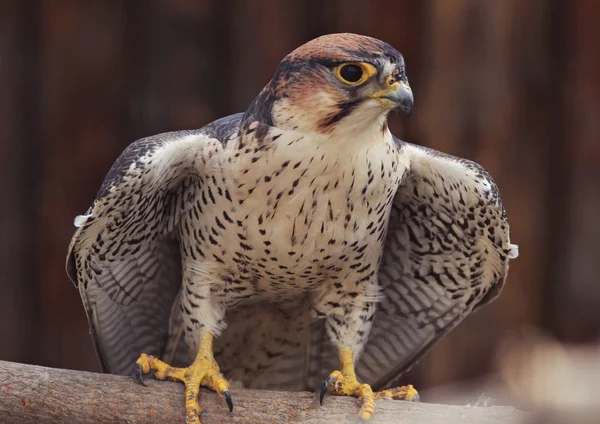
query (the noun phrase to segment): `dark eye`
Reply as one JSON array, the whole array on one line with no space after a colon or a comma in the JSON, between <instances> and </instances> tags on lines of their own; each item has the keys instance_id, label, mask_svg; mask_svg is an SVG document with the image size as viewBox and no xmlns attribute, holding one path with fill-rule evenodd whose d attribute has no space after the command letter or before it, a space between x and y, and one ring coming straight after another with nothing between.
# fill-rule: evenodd
<instances>
[{"instance_id":1,"label":"dark eye","mask_svg":"<svg viewBox=\"0 0 600 424\"><path fill-rule=\"evenodd\" d=\"M351 83L355 83L361 80L363 74L363 70L359 66L351 64L347 64L340 68L339 73L342 78L346 81Z\"/></svg>"},{"instance_id":2,"label":"dark eye","mask_svg":"<svg viewBox=\"0 0 600 424\"><path fill-rule=\"evenodd\" d=\"M334 68L334 73L338 80L347 85L356 87L366 82L371 77L377 73L377 69L371 64L363 62L353 62L351 63L343 63Z\"/></svg>"}]
</instances>

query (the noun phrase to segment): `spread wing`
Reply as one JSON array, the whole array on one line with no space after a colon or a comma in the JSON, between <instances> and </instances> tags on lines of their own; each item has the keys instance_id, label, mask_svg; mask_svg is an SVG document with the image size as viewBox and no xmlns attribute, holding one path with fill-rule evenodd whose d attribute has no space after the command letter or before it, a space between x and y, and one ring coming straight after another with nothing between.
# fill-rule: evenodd
<instances>
[{"instance_id":1,"label":"spread wing","mask_svg":"<svg viewBox=\"0 0 600 424\"><path fill-rule=\"evenodd\" d=\"M383 388L409 369L441 337L453 328L470 313L499 296L506 277L509 259L518 256L517 246L510 244L507 218L496 186L490 175L478 164L422 147L398 141L402 155L410 160L409 171L395 195L379 276L382 293L382 299L375 317L369 339L357 366L358 375L375 388Z\"/></svg>"},{"instance_id":2,"label":"spread wing","mask_svg":"<svg viewBox=\"0 0 600 424\"><path fill-rule=\"evenodd\" d=\"M169 328L172 309L181 287L181 260L178 236L179 219L202 182L202 158L221 148L226 141L237 132L242 114L237 114L216 121L200 130L172 132L141 139L131 144L114 163L99 191L96 199L85 214L75 219L76 231L71 242L67 258L67 273L80 292L90 326L90 330L103 371L118 374L132 374L136 358L144 351L159 357L166 355L167 345L184 347Z\"/></svg>"}]
</instances>

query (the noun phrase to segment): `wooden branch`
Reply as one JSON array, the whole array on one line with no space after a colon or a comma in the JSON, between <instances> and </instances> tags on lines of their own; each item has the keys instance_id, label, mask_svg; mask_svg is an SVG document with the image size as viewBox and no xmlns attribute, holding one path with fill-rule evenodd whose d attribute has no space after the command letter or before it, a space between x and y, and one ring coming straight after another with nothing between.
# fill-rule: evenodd
<instances>
[{"instance_id":1,"label":"wooden branch","mask_svg":"<svg viewBox=\"0 0 600 424\"><path fill-rule=\"evenodd\" d=\"M0 361L0 423L38 424L43 423L142 423L146 424L171 423L185 423L183 384L173 382L149 380L146 388L130 378L119 376L50 368ZM316 393L300 392L289 392L231 389L235 411L229 413L224 401L208 390L202 390L200 396L203 423L344 423L357 421L358 404L354 398L327 396L324 407L320 407ZM509 407L468 407L384 400L376 401L376 409L372 423L420 423L455 423L474 424L523 423L528 414Z\"/></svg>"}]
</instances>

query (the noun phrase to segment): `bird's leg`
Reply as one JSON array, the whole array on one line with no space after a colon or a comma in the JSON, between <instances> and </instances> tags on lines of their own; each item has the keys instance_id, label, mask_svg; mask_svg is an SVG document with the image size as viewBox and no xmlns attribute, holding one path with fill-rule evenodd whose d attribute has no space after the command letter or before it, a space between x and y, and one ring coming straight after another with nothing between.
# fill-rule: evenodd
<instances>
[{"instance_id":1,"label":"bird's leg","mask_svg":"<svg viewBox=\"0 0 600 424\"><path fill-rule=\"evenodd\" d=\"M374 394L371 388L368 384L360 384L357 380L355 373L353 355L352 349L345 346L340 346L338 350L341 367L341 371L336 370L331 373L325 382L320 394L320 402L323 403L323 398L327 391L335 395L354 396L358 398L361 405L359 416L363 419L367 420L371 418L374 410Z\"/></svg>"},{"instance_id":2,"label":"bird's leg","mask_svg":"<svg viewBox=\"0 0 600 424\"><path fill-rule=\"evenodd\" d=\"M361 405L359 413L359 417L364 420L369 420L372 416L374 409L374 399L394 399L412 401L419 401L419 395L412 385L394 388L378 392L373 392L369 384L360 384L356 377L354 365L353 353L352 349L346 346L339 346L338 350L341 367L341 371L333 371L326 380L321 391L320 396L321 405L327 391L334 395L353 396L358 398Z\"/></svg>"},{"instance_id":3,"label":"bird's leg","mask_svg":"<svg viewBox=\"0 0 600 424\"><path fill-rule=\"evenodd\" d=\"M166 379L177 380L185 383L185 404L188 424L200 424L200 407L198 401L199 386L205 386L215 391L225 399L231 412L233 406L229 391L229 384L220 372L219 367L213 356L213 336L208 331L201 336L198 353L193 363L188 368L175 368L149 355L142 354L136 363L137 374L143 383L142 376L151 370L155 370L155 377L161 380Z\"/></svg>"}]
</instances>

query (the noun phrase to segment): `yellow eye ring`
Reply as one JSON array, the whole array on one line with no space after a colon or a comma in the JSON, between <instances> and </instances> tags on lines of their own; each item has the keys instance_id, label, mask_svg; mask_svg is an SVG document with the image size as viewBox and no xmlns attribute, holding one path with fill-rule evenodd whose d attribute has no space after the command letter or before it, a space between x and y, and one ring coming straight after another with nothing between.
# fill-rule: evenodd
<instances>
[{"instance_id":1,"label":"yellow eye ring","mask_svg":"<svg viewBox=\"0 0 600 424\"><path fill-rule=\"evenodd\" d=\"M358 86L364 83L371 77L377 73L377 69L371 64L363 62L351 62L349 63L344 63L339 65L334 68L334 72L339 81L347 85L354 86Z\"/></svg>"}]
</instances>

